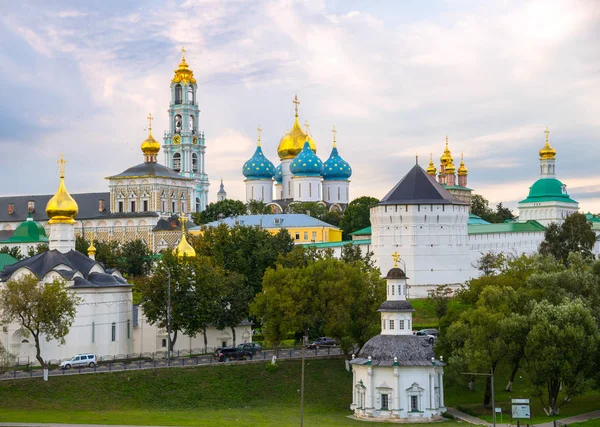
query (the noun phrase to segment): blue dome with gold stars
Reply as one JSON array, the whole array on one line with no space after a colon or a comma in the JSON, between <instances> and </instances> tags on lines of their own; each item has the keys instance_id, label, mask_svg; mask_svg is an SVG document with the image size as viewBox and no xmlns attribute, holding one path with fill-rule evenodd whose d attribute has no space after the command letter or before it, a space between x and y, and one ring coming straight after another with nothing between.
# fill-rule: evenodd
<instances>
[{"instance_id":1,"label":"blue dome with gold stars","mask_svg":"<svg viewBox=\"0 0 600 427\"><path fill-rule=\"evenodd\" d=\"M352 174L352 170L349 164L340 156L336 147L334 146L328 159L324 164L324 168L323 175L324 180L348 180Z\"/></svg>"},{"instance_id":2,"label":"blue dome with gold stars","mask_svg":"<svg viewBox=\"0 0 600 427\"><path fill-rule=\"evenodd\" d=\"M275 177L274 175L275 181L276 183L281 184L282 182L282 168L281 164L277 166L275 170Z\"/></svg>"},{"instance_id":3,"label":"blue dome with gold stars","mask_svg":"<svg viewBox=\"0 0 600 427\"><path fill-rule=\"evenodd\" d=\"M295 176L321 176L323 172L323 163L319 158L312 150L308 141L306 141L301 152L291 161L290 170Z\"/></svg>"},{"instance_id":4,"label":"blue dome with gold stars","mask_svg":"<svg viewBox=\"0 0 600 427\"><path fill-rule=\"evenodd\" d=\"M243 166L243 174L248 180L269 179L273 179L275 172L275 168L272 162L265 157L263 153L260 144L254 154Z\"/></svg>"}]
</instances>

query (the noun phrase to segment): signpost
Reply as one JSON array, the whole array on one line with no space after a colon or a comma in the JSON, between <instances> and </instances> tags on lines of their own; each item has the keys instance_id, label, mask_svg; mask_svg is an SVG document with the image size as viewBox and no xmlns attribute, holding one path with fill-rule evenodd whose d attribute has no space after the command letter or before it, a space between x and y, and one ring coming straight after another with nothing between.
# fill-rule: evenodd
<instances>
[{"instance_id":1,"label":"signpost","mask_svg":"<svg viewBox=\"0 0 600 427\"><path fill-rule=\"evenodd\" d=\"M500 407L496 407L495 410L495 412L500 414L500 419L502 424L502 408Z\"/></svg>"},{"instance_id":2,"label":"signpost","mask_svg":"<svg viewBox=\"0 0 600 427\"><path fill-rule=\"evenodd\" d=\"M517 426L519 426L521 419L531 420L530 399L511 399L511 415L513 420L516 419L517 421Z\"/></svg>"}]
</instances>

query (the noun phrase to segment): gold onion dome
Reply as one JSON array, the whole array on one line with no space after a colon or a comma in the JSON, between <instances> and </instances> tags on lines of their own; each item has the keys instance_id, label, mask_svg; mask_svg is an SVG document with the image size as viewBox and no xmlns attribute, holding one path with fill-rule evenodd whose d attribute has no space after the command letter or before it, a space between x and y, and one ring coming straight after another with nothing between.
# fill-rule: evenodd
<instances>
[{"instance_id":1,"label":"gold onion dome","mask_svg":"<svg viewBox=\"0 0 600 427\"><path fill-rule=\"evenodd\" d=\"M539 151L540 159L542 160L551 159L555 159L556 154L556 150L552 148L549 144L548 135L549 135L549 131L547 127L545 132L546 136L545 146Z\"/></svg>"},{"instance_id":2,"label":"gold onion dome","mask_svg":"<svg viewBox=\"0 0 600 427\"><path fill-rule=\"evenodd\" d=\"M152 133L152 121L153 117L150 113L148 117L150 124L148 129L149 133L148 136L141 145L141 149L144 155L157 155L160 150L160 146L159 142L154 139Z\"/></svg>"},{"instance_id":3,"label":"gold onion dome","mask_svg":"<svg viewBox=\"0 0 600 427\"><path fill-rule=\"evenodd\" d=\"M59 187L56 193L48 202L46 208L46 212L49 218L49 224L57 224L61 223L66 224L75 224L75 218L78 212L78 205L66 189L64 182L64 167L66 163L61 153L59 161L58 162L60 171L60 182Z\"/></svg>"},{"instance_id":4,"label":"gold onion dome","mask_svg":"<svg viewBox=\"0 0 600 427\"><path fill-rule=\"evenodd\" d=\"M178 69L174 70L175 74L172 80L172 84L181 83L185 85L190 84L195 84L196 80L193 75L193 71L189 69L189 66L186 61L184 55L186 51L183 47L181 50L182 54L182 58L180 63Z\"/></svg>"},{"instance_id":5,"label":"gold onion dome","mask_svg":"<svg viewBox=\"0 0 600 427\"><path fill-rule=\"evenodd\" d=\"M308 133L308 128L305 132L300 125L298 115L298 107L299 102L297 96L295 96L294 101L296 112L292 129L281 138L278 148L278 155L281 160L295 158L302 150L304 143L308 141L310 147L313 152L316 153L316 143Z\"/></svg>"},{"instance_id":6,"label":"gold onion dome","mask_svg":"<svg viewBox=\"0 0 600 427\"><path fill-rule=\"evenodd\" d=\"M432 157L432 153L430 153L430 160L429 165L427 169L427 173L430 175L436 175L437 170L436 169L433 162Z\"/></svg>"},{"instance_id":7,"label":"gold onion dome","mask_svg":"<svg viewBox=\"0 0 600 427\"><path fill-rule=\"evenodd\" d=\"M446 145L443 154L440 159L442 166L446 166L448 163L452 163L453 160L448 145L448 136L446 136Z\"/></svg>"},{"instance_id":8,"label":"gold onion dome","mask_svg":"<svg viewBox=\"0 0 600 427\"><path fill-rule=\"evenodd\" d=\"M454 174L454 173L456 169L453 163L452 159L450 159L450 160L445 167L445 170L447 174Z\"/></svg>"},{"instance_id":9,"label":"gold onion dome","mask_svg":"<svg viewBox=\"0 0 600 427\"><path fill-rule=\"evenodd\" d=\"M460 165L458 169L458 175L461 176L466 176L468 172L468 170L465 165L464 162L464 157L461 153L461 161Z\"/></svg>"},{"instance_id":10,"label":"gold onion dome","mask_svg":"<svg viewBox=\"0 0 600 427\"><path fill-rule=\"evenodd\" d=\"M97 251L97 250L93 243L94 237L93 233L90 240L90 244L87 250L89 256L91 255L95 255Z\"/></svg>"},{"instance_id":11,"label":"gold onion dome","mask_svg":"<svg viewBox=\"0 0 600 427\"><path fill-rule=\"evenodd\" d=\"M183 214L180 219L182 234L181 239L174 252L180 258L186 257L191 258L196 256L196 253L194 249L187 241L185 234L185 222L186 220Z\"/></svg>"}]
</instances>

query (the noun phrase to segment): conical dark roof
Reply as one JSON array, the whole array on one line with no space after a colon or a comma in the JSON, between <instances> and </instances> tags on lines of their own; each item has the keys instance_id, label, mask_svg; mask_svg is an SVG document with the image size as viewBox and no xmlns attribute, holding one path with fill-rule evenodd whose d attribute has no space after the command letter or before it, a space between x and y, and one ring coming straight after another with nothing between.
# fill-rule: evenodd
<instances>
[{"instance_id":1,"label":"conical dark roof","mask_svg":"<svg viewBox=\"0 0 600 427\"><path fill-rule=\"evenodd\" d=\"M443 204L466 205L469 203L461 201L451 194L429 174L417 164L416 164L381 201L379 204L385 205L388 204Z\"/></svg>"}]
</instances>

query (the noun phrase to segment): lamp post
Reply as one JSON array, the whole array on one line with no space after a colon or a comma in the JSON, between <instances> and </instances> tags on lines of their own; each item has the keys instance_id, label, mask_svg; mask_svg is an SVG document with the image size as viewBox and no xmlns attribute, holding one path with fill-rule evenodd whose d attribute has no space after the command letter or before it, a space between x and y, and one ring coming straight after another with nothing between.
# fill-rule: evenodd
<instances>
[{"instance_id":1,"label":"lamp post","mask_svg":"<svg viewBox=\"0 0 600 427\"><path fill-rule=\"evenodd\" d=\"M493 367L491 368L490 369L490 373L462 373L465 375L487 376L491 377L491 391L492 407L493 427L496 427L496 421L495 402L494 381L494 371Z\"/></svg>"},{"instance_id":2,"label":"lamp post","mask_svg":"<svg viewBox=\"0 0 600 427\"><path fill-rule=\"evenodd\" d=\"M166 267L164 267L167 273L168 284L167 291L167 317L166 321L167 325L167 365L170 366L171 346L171 332L170 328L171 306L171 275L170 270Z\"/></svg>"}]
</instances>

